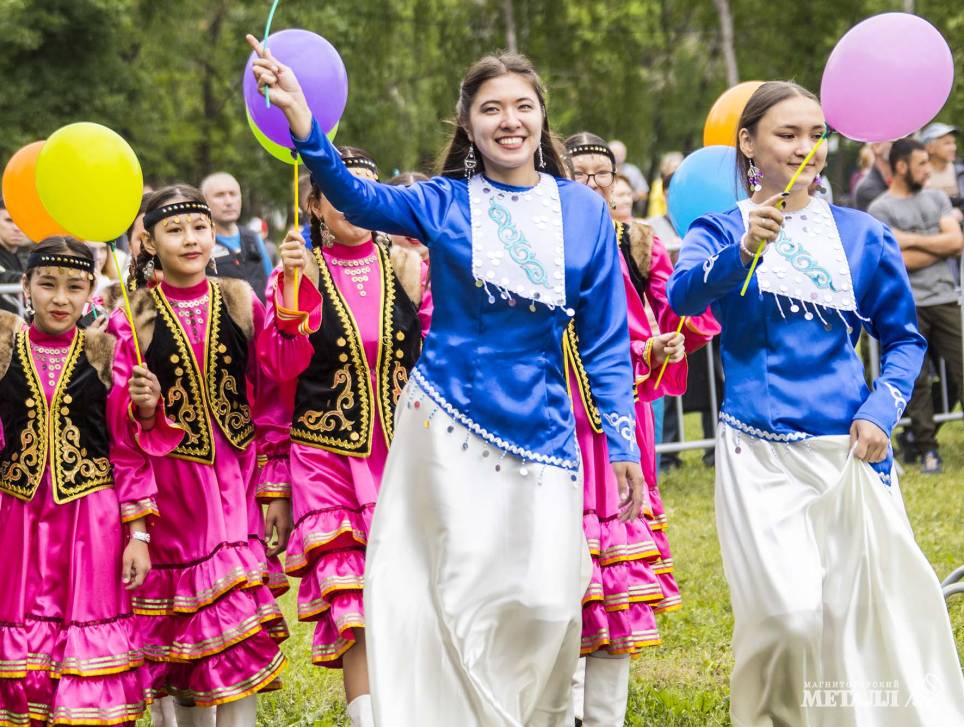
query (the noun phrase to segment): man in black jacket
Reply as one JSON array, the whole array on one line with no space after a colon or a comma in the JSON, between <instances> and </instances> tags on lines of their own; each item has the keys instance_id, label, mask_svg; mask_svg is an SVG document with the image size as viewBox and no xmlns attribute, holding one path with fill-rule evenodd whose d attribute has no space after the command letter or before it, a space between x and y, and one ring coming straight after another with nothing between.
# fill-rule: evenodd
<instances>
[{"instance_id":1,"label":"man in black jacket","mask_svg":"<svg viewBox=\"0 0 964 727\"><path fill-rule=\"evenodd\" d=\"M259 298L263 301L268 278L273 266L260 235L237 224L242 211L242 197L239 183L233 176L225 172L215 172L202 181L200 189L212 211L216 235L216 246L212 257L219 276L243 279L250 284Z\"/></svg>"},{"instance_id":2,"label":"man in black jacket","mask_svg":"<svg viewBox=\"0 0 964 727\"><path fill-rule=\"evenodd\" d=\"M31 243L12 219L1 197L0 199L0 285L20 284L23 273L23 266L18 254L21 248ZM20 314L19 293L12 294L0 294L0 309L17 314Z\"/></svg>"}]
</instances>

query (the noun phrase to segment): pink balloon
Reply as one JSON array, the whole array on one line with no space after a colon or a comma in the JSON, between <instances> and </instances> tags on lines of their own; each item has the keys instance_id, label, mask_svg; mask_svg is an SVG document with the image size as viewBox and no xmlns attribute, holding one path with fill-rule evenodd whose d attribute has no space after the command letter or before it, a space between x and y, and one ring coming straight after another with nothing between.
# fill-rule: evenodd
<instances>
[{"instance_id":1,"label":"pink balloon","mask_svg":"<svg viewBox=\"0 0 964 727\"><path fill-rule=\"evenodd\" d=\"M835 130L856 141L875 142L896 139L915 132L935 117L949 97L954 75L952 54L946 41L938 30L923 18L905 13L885 13L867 19L852 28L838 42L825 67L821 87L821 102L828 124Z\"/></svg>"}]
</instances>

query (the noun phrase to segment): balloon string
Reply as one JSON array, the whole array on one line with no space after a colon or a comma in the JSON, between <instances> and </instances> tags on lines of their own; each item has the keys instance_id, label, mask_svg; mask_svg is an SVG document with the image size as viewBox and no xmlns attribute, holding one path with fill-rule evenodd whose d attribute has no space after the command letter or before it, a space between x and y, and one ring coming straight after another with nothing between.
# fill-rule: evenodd
<instances>
[{"instance_id":1,"label":"balloon string","mask_svg":"<svg viewBox=\"0 0 964 727\"><path fill-rule=\"evenodd\" d=\"M108 244L112 254L115 270L117 271L121 290L125 307L125 311L131 330L138 366L143 364L141 352L136 331L131 307L127 291L127 286L121 275L116 249L116 242L113 241Z\"/></svg>"},{"instance_id":2,"label":"balloon string","mask_svg":"<svg viewBox=\"0 0 964 727\"><path fill-rule=\"evenodd\" d=\"M784 191L784 194L789 194L792 190L799 176L813 158L820 147L826 140L831 132L829 125L817 142L797 169L791 178ZM760 241L740 293L741 297L746 295L749 284L762 253L766 246L766 242ZM777 202L776 208L782 210L786 204L786 199L782 199Z\"/></svg>"},{"instance_id":3,"label":"balloon string","mask_svg":"<svg viewBox=\"0 0 964 727\"><path fill-rule=\"evenodd\" d=\"M274 15L280 0L274 0L267 19L264 34L263 47L265 51L267 51L268 45L268 38ZM264 89L265 103L266 108L270 109L271 105L269 91L268 87L266 85Z\"/></svg>"},{"instance_id":4,"label":"balloon string","mask_svg":"<svg viewBox=\"0 0 964 727\"><path fill-rule=\"evenodd\" d=\"M669 362L669 357L665 357L656 381L655 386L659 387ZM679 324L676 331L677 334L682 333L681 332L686 320L686 316L682 316L680 320Z\"/></svg>"},{"instance_id":5,"label":"balloon string","mask_svg":"<svg viewBox=\"0 0 964 727\"><path fill-rule=\"evenodd\" d=\"M299 183L298 162L296 158L293 167L294 225L295 230L299 230ZM298 300L300 279L300 268L295 268L294 275L293 309L298 310L299 305Z\"/></svg>"}]
</instances>

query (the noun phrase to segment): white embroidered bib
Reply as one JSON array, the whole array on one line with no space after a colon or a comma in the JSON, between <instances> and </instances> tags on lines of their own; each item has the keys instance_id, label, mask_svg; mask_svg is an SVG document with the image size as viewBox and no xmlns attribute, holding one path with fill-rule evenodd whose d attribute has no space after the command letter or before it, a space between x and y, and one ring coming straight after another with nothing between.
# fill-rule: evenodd
<instances>
[{"instance_id":1,"label":"white embroidered bib","mask_svg":"<svg viewBox=\"0 0 964 727\"><path fill-rule=\"evenodd\" d=\"M778 239L763 252L756 274L760 292L773 294L782 315L786 315L780 301L781 296L788 299L790 313L802 313L808 321L816 316L826 324L821 310L857 312L850 269L839 233L828 204L821 199L813 198L805 209L784 214L784 223ZM747 228L749 212L756 206L751 200L743 200L737 203ZM757 242L749 240L746 247L754 251Z\"/></svg>"},{"instance_id":2,"label":"white embroidered bib","mask_svg":"<svg viewBox=\"0 0 964 727\"><path fill-rule=\"evenodd\" d=\"M489 303L495 303L495 297L487 287L492 284L504 299L514 304L512 294L549 306L565 308L565 268L562 214L558 187L554 177L540 173L540 182L534 187L524 191L505 191L493 185L481 175L473 176L468 183L472 231L472 268L477 284L489 293Z\"/></svg>"}]
</instances>

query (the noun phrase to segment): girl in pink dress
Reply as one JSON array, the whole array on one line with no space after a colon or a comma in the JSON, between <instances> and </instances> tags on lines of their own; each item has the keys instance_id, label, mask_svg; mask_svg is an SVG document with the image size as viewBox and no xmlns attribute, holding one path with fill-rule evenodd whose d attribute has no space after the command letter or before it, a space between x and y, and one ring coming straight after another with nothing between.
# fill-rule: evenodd
<instances>
[{"instance_id":1,"label":"girl in pink dress","mask_svg":"<svg viewBox=\"0 0 964 727\"><path fill-rule=\"evenodd\" d=\"M367 537L393 430L395 405L421 349L421 263L415 252L396 246L386 247L387 240L352 225L313 188L310 200L313 249L307 253L301 236L292 230L280 248L284 268L269 283L267 322L258 347L265 367L288 395L274 409L278 444L263 472L274 488L280 483L293 483L292 500L295 526L287 548L286 573L302 578L297 603L301 620L316 622L311 657L316 665L343 669L348 710L353 725L373 726L369 693L362 594ZM376 179L375 162L362 150L344 147L339 150L347 167L356 175ZM294 286L295 268L303 270L296 296Z\"/></svg>"},{"instance_id":2,"label":"girl in pink dress","mask_svg":"<svg viewBox=\"0 0 964 727\"><path fill-rule=\"evenodd\" d=\"M274 555L283 542L266 555L260 541L263 530L253 500L257 462L253 395L261 393L252 339L263 324L264 308L244 281L208 279L206 270L215 242L210 211L198 191L186 185L160 189L147 201L138 273L148 281L163 268L163 281L158 285L139 287L132 297L135 326L146 363L160 380L167 414L184 433L183 442L165 457L151 457L158 484L158 503L162 516L155 530L154 568L133 603L155 694L170 694L176 698L179 727L195 724L195 707L218 706L217 725L253 727L256 719L256 692L277 688L285 660L277 644L288 636L281 613L269 588L268 555ZM285 535L291 508L285 498L273 498L267 509L267 531ZM122 328L127 322L116 311L111 323Z\"/></svg>"},{"instance_id":3,"label":"girl in pink dress","mask_svg":"<svg viewBox=\"0 0 964 727\"><path fill-rule=\"evenodd\" d=\"M609 453L600 418L582 362L574 325L568 329L565 345L579 443L584 465L584 527L593 562L593 577L584 599L582 654L587 657L582 718L586 727L610 727L624 723L628 692L629 658L646 646L661 643L654 613L680 608L679 591L672 573L672 560L665 532L666 519L656 479L654 426L650 401L664 395L677 396L685 392L687 369L684 353L706 343L701 321L689 329L686 336L674 332L679 321L668 306L665 295L665 283L672 271L667 253L646 225L615 223L627 300L631 354L637 385L636 438L641 454L641 464L647 485L647 497L641 517L628 521L621 514L619 497L609 463ZM589 185L610 203L615 170L613 154L602 138L583 132L567 139L566 146L576 181ZM643 302L648 301L664 334L652 331ZM660 384L656 384L664 359L669 361Z\"/></svg>"},{"instance_id":4,"label":"girl in pink dress","mask_svg":"<svg viewBox=\"0 0 964 727\"><path fill-rule=\"evenodd\" d=\"M30 326L10 313L0 313L0 553L0 706L0 725L133 725L145 708L143 657L137 642L129 592L141 586L150 569L148 521L157 515L154 478L145 452L163 454L179 442L182 433L164 425L164 416L154 417L160 391L157 379L144 366L136 366L130 339L76 328L93 291L93 255L82 242L54 236L40 243L28 259L23 285Z\"/></svg>"}]
</instances>

